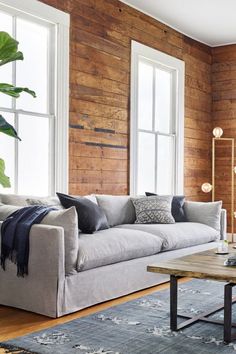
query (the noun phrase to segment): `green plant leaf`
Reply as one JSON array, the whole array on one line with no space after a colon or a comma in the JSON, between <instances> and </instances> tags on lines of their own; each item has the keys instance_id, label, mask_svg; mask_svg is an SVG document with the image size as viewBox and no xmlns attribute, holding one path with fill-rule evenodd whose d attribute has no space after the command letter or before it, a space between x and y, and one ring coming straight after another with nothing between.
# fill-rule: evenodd
<instances>
[{"instance_id":1,"label":"green plant leaf","mask_svg":"<svg viewBox=\"0 0 236 354\"><path fill-rule=\"evenodd\" d=\"M7 33L2 31L0 31L0 66L10 62L13 61L19 60L23 60L23 55L22 53L17 51L18 49L18 42Z\"/></svg>"},{"instance_id":2,"label":"green plant leaf","mask_svg":"<svg viewBox=\"0 0 236 354\"><path fill-rule=\"evenodd\" d=\"M16 87L13 85L5 83L0 83L0 92L13 97L15 98L19 98L20 97L20 93L25 92L31 95L35 98L36 96L35 92L27 88L20 87Z\"/></svg>"},{"instance_id":3,"label":"green plant leaf","mask_svg":"<svg viewBox=\"0 0 236 354\"><path fill-rule=\"evenodd\" d=\"M14 54L13 54L7 58L4 59L0 61L0 66L4 65L10 62L18 60L22 60L24 59L23 54L23 53L19 51L17 52Z\"/></svg>"},{"instance_id":4,"label":"green plant leaf","mask_svg":"<svg viewBox=\"0 0 236 354\"><path fill-rule=\"evenodd\" d=\"M5 163L3 159L0 159L0 183L4 188L8 188L11 187L10 182L10 181L9 177L5 175Z\"/></svg>"},{"instance_id":5,"label":"green plant leaf","mask_svg":"<svg viewBox=\"0 0 236 354\"><path fill-rule=\"evenodd\" d=\"M6 121L2 115L0 115L0 132L4 133L5 134L15 138L21 140L18 136L16 131L13 126Z\"/></svg>"}]
</instances>

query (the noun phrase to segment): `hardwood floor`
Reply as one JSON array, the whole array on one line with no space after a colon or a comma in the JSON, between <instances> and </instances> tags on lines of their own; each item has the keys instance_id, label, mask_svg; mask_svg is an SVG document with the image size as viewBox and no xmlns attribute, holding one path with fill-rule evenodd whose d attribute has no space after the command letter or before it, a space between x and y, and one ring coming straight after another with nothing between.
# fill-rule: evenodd
<instances>
[{"instance_id":1,"label":"hardwood floor","mask_svg":"<svg viewBox=\"0 0 236 354\"><path fill-rule=\"evenodd\" d=\"M169 283L165 283L160 285L137 292L123 297L105 302L63 317L55 319L25 311L9 307L0 306L0 341L3 341L11 339L41 330L46 329L52 327L56 325L65 323L75 319L90 315L113 306L121 304L161 290L169 288ZM183 282L190 280L186 278L180 281Z\"/></svg>"}]
</instances>

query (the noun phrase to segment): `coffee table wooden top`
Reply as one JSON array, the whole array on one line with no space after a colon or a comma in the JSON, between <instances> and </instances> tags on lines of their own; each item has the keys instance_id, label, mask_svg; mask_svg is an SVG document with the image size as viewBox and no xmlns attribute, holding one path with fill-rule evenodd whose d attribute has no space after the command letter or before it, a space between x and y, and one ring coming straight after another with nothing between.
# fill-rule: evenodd
<instances>
[{"instance_id":1,"label":"coffee table wooden top","mask_svg":"<svg viewBox=\"0 0 236 354\"><path fill-rule=\"evenodd\" d=\"M228 267L224 266L224 262L228 257L232 255L236 255L236 249L233 249L231 244L229 247L229 254L225 255L219 255L215 254L216 249L213 249L202 252L197 253L166 261L161 262L148 266L147 269L150 272L166 274L195 278L206 279L210 279L214 280L227 282L236 283L236 266L232 267Z\"/></svg>"}]
</instances>

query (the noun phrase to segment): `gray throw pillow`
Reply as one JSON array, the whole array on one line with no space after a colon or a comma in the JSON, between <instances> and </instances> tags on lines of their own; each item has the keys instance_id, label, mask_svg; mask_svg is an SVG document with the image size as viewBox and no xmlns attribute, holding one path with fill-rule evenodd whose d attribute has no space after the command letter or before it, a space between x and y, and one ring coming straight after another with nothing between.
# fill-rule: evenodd
<instances>
[{"instance_id":1,"label":"gray throw pillow","mask_svg":"<svg viewBox=\"0 0 236 354\"><path fill-rule=\"evenodd\" d=\"M133 198L131 199L134 205L136 214L136 219L135 223L146 224L169 224L176 223L171 213L172 197L170 196L148 196L150 197L145 197Z\"/></svg>"},{"instance_id":2,"label":"gray throw pillow","mask_svg":"<svg viewBox=\"0 0 236 354\"><path fill-rule=\"evenodd\" d=\"M3 221L10 215L14 212L22 208L22 206L8 205L3 204L3 205L0 206L0 221Z\"/></svg>"},{"instance_id":3,"label":"gray throw pillow","mask_svg":"<svg viewBox=\"0 0 236 354\"><path fill-rule=\"evenodd\" d=\"M30 197L26 199L26 201L28 206L36 206L34 205L49 206L54 207L58 209L62 209L63 208L59 201L57 197Z\"/></svg>"},{"instance_id":4,"label":"gray throw pillow","mask_svg":"<svg viewBox=\"0 0 236 354\"><path fill-rule=\"evenodd\" d=\"M110 227L123 224L133 224L135 221L135 209L130 196L126 196L100 195L96 195L97 201L98 201L98 205L103 209L105 213Z\"/></svg>"},{"instance_id":5,"label":"gray throw pillow","mask_svg":"<svg viewBox=\"0 0 236 354\"><path fill-rule=\"evenodd\" d=\"M0 194L0 199L1 203L14 206L22 206L39 205L54 206L57 208L61 208L61 205L57 197L50 196L46 197L32 196L21 195L11 194Z\"/></svg>"},{"instance_id":6,"label":"gray throw pillow","mask_svg":"<svg viewBox=\"0 0 236 354\"><path fill-rule=\"evenodd\" d=\"M195 222L205 224L220 232L220 220L222 204L222 201L212 202L196 202L186 201L184 205L184 208L187 219L190 222Z\"/></svg>"}]
</instances>

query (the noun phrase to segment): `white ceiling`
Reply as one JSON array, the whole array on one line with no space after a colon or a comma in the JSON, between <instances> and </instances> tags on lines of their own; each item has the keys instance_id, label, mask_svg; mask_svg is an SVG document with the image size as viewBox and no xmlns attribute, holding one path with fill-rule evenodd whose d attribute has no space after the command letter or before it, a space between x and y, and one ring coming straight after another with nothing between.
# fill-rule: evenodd
<instances>
[{"instance_id":1,"label":"white ceiling","mask_svg":"<svg viewBox=\"0 0 236 354\"><path fill-rule=\"evenodd\" d=\"M201 42L213 46L218 46L236 43L236 0L120 0L125 3L153 17L188 36Z\"/></svg>"}]
</instances>

